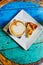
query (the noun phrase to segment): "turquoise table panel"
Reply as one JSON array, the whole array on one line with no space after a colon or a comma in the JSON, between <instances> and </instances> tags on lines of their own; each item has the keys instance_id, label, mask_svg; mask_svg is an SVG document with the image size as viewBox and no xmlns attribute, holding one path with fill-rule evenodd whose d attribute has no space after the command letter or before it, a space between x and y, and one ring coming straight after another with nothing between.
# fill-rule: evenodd
<instances>
[{"instance_id":1,"label":"turquoise table panel","mask_svg":"<svg viewBox=\"0 0 43 65\"><path fill-rule=\"evenodd\" d=\"M43 30L42 33L40 35L37 39L33 44L27 51L22 48L14 41L2 29L22 9L26 10L28 14L29 13L31 16L34 17L38 22L43 23L43 15L42 15L43 14L43 8L40 7L40 5L37 4L35 4L31 2L25 3L25 2L20 2L18 3L18 2L16 2L14 3L13 1L12 3L9 3L1 8L0 8L0 53L3 54L6 58L10 60L20 64L29 64L30 63L36 62L39 61L40 59L43 58ZM34 8L31 8L31 5L34 6ZM35 8L35 7L37 7ZM39 12L41 12L39 13ZM16 6L17 5L17 6ZM40 7L40 8L39 8ZM34 11L35 11L35 12ZM40 16L41 15L41 16Z\"/></svg>"}]
</instances>

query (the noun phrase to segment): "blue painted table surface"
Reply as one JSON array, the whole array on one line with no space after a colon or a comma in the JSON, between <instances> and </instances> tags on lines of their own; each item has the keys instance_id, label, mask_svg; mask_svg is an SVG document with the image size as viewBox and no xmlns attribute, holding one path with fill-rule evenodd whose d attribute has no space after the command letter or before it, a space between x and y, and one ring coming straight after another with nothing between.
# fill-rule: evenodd
<instances>
[{"instance_id":1,"label":"blue painted table surface","mask_svg":"<svg viewBox=\"0 0 43 65\"><path fill-rule=\"evenodd\" d=\"M43 59L43 30L42 32L38 38L37 39L27 51L22 48L14 41L2 30L5 25L18 13L21 9L25 9L24 10L28 12L26 13L28 13L39 22L42 24L43 24L43 8L40 7L40 5L32 3L33 2L25 2L27 3L23 2L11 2L13 3L9 3L4 6L1 8L0 9L0 53L4 55L7 59L8 57L8 59L20 64L27 64L39 61L42 57Z\"/></svg>"}]
</instances>

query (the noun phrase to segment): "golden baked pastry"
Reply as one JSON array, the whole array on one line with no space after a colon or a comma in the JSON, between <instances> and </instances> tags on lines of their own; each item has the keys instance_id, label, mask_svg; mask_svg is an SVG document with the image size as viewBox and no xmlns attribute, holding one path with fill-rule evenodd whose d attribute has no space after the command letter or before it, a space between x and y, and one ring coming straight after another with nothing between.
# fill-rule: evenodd
<instances>
[{"instance_id":1,"label":"golden baked pastry","mask_svg":"<svg viewBox=\"0 0 43 65\"><path fill-rule=\"evenodd\" d=\"M15 21L10 22L9 27L9 31L11 34L19 37L23 35L25 31L25 26L23 22L18 20L13 20Z\"/></svg>"},{"instance_id":2,"label":"golden baked pastry","mask_svg":"<svg viewBox=\"0 0 43 65\"><path fill-rule=\"evenodd\" d=\"M31 36L34 31L37 27L37 25L31 22L27 22L26 25L26 36L29 37Z\"/></svg>"}]
</instances>

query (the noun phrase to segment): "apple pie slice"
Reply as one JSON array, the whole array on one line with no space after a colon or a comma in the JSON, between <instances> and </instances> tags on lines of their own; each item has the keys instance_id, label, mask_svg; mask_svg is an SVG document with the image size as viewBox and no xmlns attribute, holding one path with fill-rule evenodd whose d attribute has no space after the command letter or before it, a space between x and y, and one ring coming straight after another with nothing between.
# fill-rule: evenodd
<instances>
[{"instance_id":1,"label":"apple pie slice","mask_svg":"<svg viewBox=\"0 0 43 65\"><path fill-rule=\"evenodd\" d=\"M31 22L27 22L26 25L26 36L29 37L31 36L34 31L35 29L36 31L37 25Z\"/></svg>"}]
</instances>

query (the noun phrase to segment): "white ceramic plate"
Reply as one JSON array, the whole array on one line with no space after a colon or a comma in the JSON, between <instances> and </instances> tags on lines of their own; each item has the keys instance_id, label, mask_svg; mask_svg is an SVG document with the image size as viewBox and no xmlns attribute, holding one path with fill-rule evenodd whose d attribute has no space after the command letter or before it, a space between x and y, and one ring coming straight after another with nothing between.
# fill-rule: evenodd
<instances>
[{"instance_id":1,"label":"white ceramic plate","mask_svg":"<svg viewBox=\"0 0 43 65\"><path fill-rule=\"evenodd\" d=\"M14 19L19 20L24 22L22 23L31 22L32 22L38 25L37 29L33 32L35 33L31 33L33 34L28 38L24 36L26 35L24 33L21 38L15 37L17 36L12 36L11 33L10 35L8 31L7 31L9 27L9 22L3 29L12 39L13 37L13 41L14 40L21 46L26 50L30 48L30 47L38 37L40 35L42 28L41 24L40 24L33 18L26 12L27 11L22 10L10 21L11 23Z\"/></svg>"}]
</instances>

